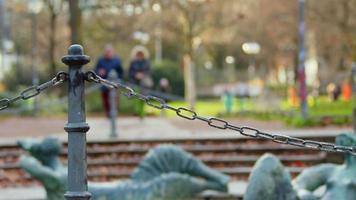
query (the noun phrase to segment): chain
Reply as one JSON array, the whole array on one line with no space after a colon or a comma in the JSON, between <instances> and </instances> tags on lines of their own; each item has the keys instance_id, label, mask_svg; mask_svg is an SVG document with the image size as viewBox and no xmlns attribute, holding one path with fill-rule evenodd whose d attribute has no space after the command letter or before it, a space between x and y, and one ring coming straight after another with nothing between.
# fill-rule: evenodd
<instances>
[{"instance_id":1,"label":"chain","mask_svg":"<svg viewBox=\"0 0 356 200\"><path fill-rule=\"evenodd\" d=\"M218 118L212 117L206 117L198 115L196 112L190 109L182 107L176 108L169 105L162 99L154 96L148 95L144 95L136 92L128 86L121 83L117 83L106 80L97 75L92 71L87 71L86 74L86 81L98 83L110 88L114 89L118 89L123 94L128 97L134 97L143 101L149 106L161 110L165 109L175 112L177 116L189 120L198 120L202 121L206 123L210 126L214 128L225 130L231 130L239 132L242 135L249 137L270 140L277 143L290 145L307 148L316 149L324 151L333 152L349 153L356 156L356 146L343 146L330 143L302 139L284 135L274 134L267 133L251 127L245 126L239 127L231 124L227 121Z\"/></svg>"},{"instance_id":2,"label":"chain","mask_svg":"<svg viewBox=\"0 0 356 200\"><path fill-rule=\"evenodd\" d=\"M26 100L34 97L38 95L43 91L47 89L58 85L63 83L67 80L68 76L69 75L65 72L59 72L54 78L49 81L44 83L40 85L36 85L29 87L21 92L18 96L11 98L4 98L0 100L0 111L5 109L9 107L12 104L20 100Z\"/></svg>"}]
</instances>

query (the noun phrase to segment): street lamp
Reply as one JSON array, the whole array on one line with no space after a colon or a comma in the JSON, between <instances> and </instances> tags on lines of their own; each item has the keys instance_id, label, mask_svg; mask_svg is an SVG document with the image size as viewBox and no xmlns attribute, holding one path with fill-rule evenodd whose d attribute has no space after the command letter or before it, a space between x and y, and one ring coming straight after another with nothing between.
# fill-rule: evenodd
<instances>
[{"instance_id":1,"label":"street lamp","mask_svg":"<svg viewBox=\"0 0 356 200\"><path fill-rule=\"evenodd\" d=\"M158 20L158 21L155 32L155 61L159 63L160 62L162 61L162 22L161 11L162 9L160 4L158 3L154 3L152 6L152 10L159 15Z\"/></svg>"},{"instance_id":2,"label":"street lamp","mask_svg":"<svg viewBox=\"0 0 356 200\"><path fill-rule=\"evenodd\" d=\"M230 64L230 65L235 63L235 58L232 56L228 56L225 58L225 62L228 64Z\"/></svg>"},{"instance_id":3,"label":"street lamp","mask_svg":"<svg viewBox=\"0 0 356 200\"><path fill-rule=\"evenodd\" d=\"M242 48L243 52L251 56L249 63L248 70L248 77L251 78L255 71L255 55L256 55L260 52L261 48L259 44L256 42L246 42L242 44Z\"/></svg>"},{"instance_id":4,"label":"street lamp","mask_svg":"<svg viewBox=\"0 0 356 200\"><path fill-rule=\"evenodd\" d=\"M43 5L42 1L38 0L30 0L28 3L28 9L31 14L35 14L36 16L36 14L40 13L43 7Z\"/></svg>"},{"instance_id":5,"label":"street lamp","mask_svg":"<svg viewBox=\"0 0 356 200\"><path fill-rule=\"evenodd\" d=\"M141 42L141 44L147 44L147 43L150 39L150 35L148 33L139 31L135 31L133 34L133 38Z\"/></svg>"},{"instance_id":6,"label":"street lamp","mask_svg":"<svg viewBox=\"0 0 356 200\"><path fill-rule=\"evenodd\" d=\"M158 3L154 3L152 6L152 10L155 12L159 13L161 10L161 5Z\"/></svg>"},{"instance_id":7,"label":"street lamp","mask_svg":"<svg viewBox=\"0 0 356 200\"><path fill-rule=\"evenodd\" d=\"M28 3L28 10L31 16L31 25L32 23L31 30L32 41L31 46L31 63L32 79L32 83L33 85L37 85L39 84L39 80L37 66L37 39L37 14L41 12L43 5L42 1L38 0L30 0ZM38 105L37 100L35 97L34 102L33 112L36 113L38 109Z\"/></svg>"}]
</instances>

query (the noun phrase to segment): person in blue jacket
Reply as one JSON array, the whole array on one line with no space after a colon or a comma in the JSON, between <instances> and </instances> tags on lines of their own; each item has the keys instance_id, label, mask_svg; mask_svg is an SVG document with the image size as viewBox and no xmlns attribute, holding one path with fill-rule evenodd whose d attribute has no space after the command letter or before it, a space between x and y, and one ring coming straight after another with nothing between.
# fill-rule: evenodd
<instances>
[{"instance_id":1,"label":"person in blue jacket","mask_svg":"<svg viewBox=\"0 0 356 200\"><path fill-rule=\"evenodd\" d=\"M104 49L104 53L102 57L98 59L95 69L95 72L101 77L105 79L108 79L110 73L116 72L115 73L118 79L122 79L124 74L123 68L119 57L114 55L114 51L113 47L109 44L107 45L106 45ZM110 114L110 110L109 93L109 89L103 86L102 88L101 86L101 93L103 105L105 109L106 114L109 118Z\"/></svg>"}]
</instances>

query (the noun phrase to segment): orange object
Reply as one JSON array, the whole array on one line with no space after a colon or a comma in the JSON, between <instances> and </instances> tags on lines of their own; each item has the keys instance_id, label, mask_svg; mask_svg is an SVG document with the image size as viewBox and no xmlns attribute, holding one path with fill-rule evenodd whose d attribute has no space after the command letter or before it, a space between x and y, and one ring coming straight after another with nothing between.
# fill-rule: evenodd
<instances>
[{"instance_id":1,"label":"orange object","mask_svg":"<svg viewBox=\"0 0 356 200\"><path fill-rule=\"evenodd\" d=\"M352 88L351 84L347 82L343 82L342 87L342 99L345 101L350 101L352 97Z\"/></svg>"},{"instance_id":2,"label":"orange object","mask_svg":"<svg viewBox=\"0 0 356 200\"><path fill-rule=\"evenodd\" d=\"M295 107L298 106L298 102L297 89L296 91L295 87L289 87L288 90L288 102L291 106Z\"/></svg>"}]
</instances>

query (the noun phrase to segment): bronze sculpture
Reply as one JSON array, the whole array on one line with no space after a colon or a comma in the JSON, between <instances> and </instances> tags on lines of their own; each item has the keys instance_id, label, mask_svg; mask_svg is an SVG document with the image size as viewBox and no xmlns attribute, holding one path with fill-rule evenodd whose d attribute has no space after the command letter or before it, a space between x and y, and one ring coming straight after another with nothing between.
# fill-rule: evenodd
<instances>
[{"instance_id":1,"label":"bronze sculpture","mask_svg":"<svg viewBox=\"0 0 356 200\"><path fill-rule=\"evenodd\" d=\"M118 181L103 183L97 183L89 182L89 190L92 194L92 199L119 200L162 200L167 199L174 200L190 198L203 191L208 189L220 191L227 191L227 185L229 177L215 170L211 169L188 153L176 146L172 145L161 145L149 151L149 152L134 171L131 175L130 179L125 181ZM64 200L64 194L67 184L67 167L60 162L59 157L61 146L58 140L54 138L46 138L41 142L26 140L17 142L22 148L29 152L30 155L22 156L20 162L22 168L42 183L45 188L48 200Z\"/></svg>"},{"instance_id":2,"label":"bronze sculpture","mask_svg":"<svg viewBox=\"0 0 356 200\"><path fill-rule=\"evenodd\" d=\"M345 154L345 158L344 163L340 165L334 164L322 164L314 166L305 170L292 181L291 180L290 175L277 158L271 154L264 154L256 163L253 170L250 175L247 190L244 196L245 200L280 200L284 199L293 200L318 200L334 200L338 199L347 200L352 200L356 199L356 156L349 154ZM356 146L356 135L352 133L348 134L342 134L336 137L336 144L348 146ZM320 198L314 195L314 191L321 186L326 186L326 189Z\"/></svg>"}]
</instances>

